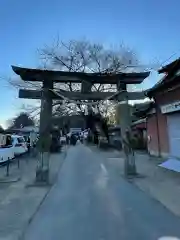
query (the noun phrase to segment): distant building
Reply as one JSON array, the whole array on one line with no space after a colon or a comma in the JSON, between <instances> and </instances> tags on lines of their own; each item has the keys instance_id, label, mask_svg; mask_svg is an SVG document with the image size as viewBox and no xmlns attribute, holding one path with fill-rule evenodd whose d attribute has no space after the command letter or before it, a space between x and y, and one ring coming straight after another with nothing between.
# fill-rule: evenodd
<instances>
[{"instance_id":1,"label":"distant building","mask_svg":"<svg viewBox=\"0 0 180 240\"><path fill-rule=\"evenodd\" d=\"M71 128L84 128L86 127L85 118L83 116L79 115L73 115L69 116L65 116L57 117L53 117L52 122L52 124L58 126L59 128L63 128L64 126L68 126L69 130Z\"/></svg>"}]
</instances>

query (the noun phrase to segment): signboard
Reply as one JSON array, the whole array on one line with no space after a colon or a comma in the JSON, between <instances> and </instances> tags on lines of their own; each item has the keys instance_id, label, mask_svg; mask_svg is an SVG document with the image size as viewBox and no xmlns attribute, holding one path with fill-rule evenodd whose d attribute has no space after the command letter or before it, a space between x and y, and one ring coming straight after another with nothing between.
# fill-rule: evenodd
<instances>
[{"instance_id":1,"label":"signboard","mask_svg":"<svg viewBox=\"0 0 180 240\"><path fill-rule=\"evenodd\" d=\"M180 101L179 101L169 104L161 106L161 111L163 114L177 111L180 111Z\"/></svg>"}]
</instances>

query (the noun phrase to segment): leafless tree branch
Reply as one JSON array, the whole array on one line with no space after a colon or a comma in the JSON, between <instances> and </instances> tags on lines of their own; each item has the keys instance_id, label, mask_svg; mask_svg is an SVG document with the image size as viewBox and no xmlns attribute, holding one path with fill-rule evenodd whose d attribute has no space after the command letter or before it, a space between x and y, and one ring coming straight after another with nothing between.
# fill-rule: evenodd
<instances>
[{"instance_id":1,"label":"leafless tree branch","mask_svg":"<svg viewBox=\"0 0 180 240\"><path fill-rule=\"evenodd\" d=\"M60 41L58 37L54 44L49 46L45 46L41 49L37 50L42 64L41 68L45 69L62 70L72 72L70 71L83 72L97 72L102 73L107 72L112 72L116 73L122 71L126 71L129 65L137 65L137 60L136 56L133 51L131 51L123 46L118 49L108 49L102 44L96 43L92 43L86 40L79 41L73 40L66 42ZM54 101L53 106L53 112L57 114L70 114L74 112L79 113L84 110L84 106L80 104L73 104L65 101L61 105L62 101ZM8 81L11 86L18 88L39 89L43 86L37 82L24 82L17 78L15 79L9 79ZM70 83L66 84L60 83L56 83L54 88L61 89L59 88L69 91L79 91L81 88L81 84L74 84ZM94 84L92 87L92 91L114 91L116 88L116 86L111 84L107 85L99 84ZM107 114L107 108L111 105L110 101L106 102L100 100L97 109L102 113ZM39 107L35 106L32 110L32 114L39 114L40 111L38 111Z\"/></svg>"}]
</instances>

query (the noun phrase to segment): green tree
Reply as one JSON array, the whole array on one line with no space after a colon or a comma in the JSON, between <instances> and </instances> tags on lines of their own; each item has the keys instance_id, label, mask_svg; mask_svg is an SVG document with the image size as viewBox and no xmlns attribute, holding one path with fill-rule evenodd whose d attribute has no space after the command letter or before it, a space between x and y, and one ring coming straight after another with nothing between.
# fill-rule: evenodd
<instances>
[{"instance_id":1,"label":"green tree","mask_svg":"<svg viewBox=\"0 0 180 240\"><path fill-rule=\"evenodd\" d=\"M28 126L34 126L35 124L34 120L30 117L28 113L23 112L18 115L18 116L11 120L10 128L20 128Z\"/></svg>"}]
</instances>

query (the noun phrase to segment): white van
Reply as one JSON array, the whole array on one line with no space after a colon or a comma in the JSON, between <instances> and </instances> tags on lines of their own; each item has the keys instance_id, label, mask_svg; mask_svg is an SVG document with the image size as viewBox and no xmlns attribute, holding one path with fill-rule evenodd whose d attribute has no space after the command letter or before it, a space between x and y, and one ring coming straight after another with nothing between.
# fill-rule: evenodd
<instances>
[{"instance_id":1,"label":"white van","mask_svg":"<svg viewBox=\"0 0 180 240\"><path fill-rule=\"evenodd\" d=\"M11 136L12 140L12 144L14 152L14 154L15 156L24 154L25 153L28 151L27 142L26 144L25 140L23 136L15 135L13 135Z\"/></svg>"}]
</instances>

